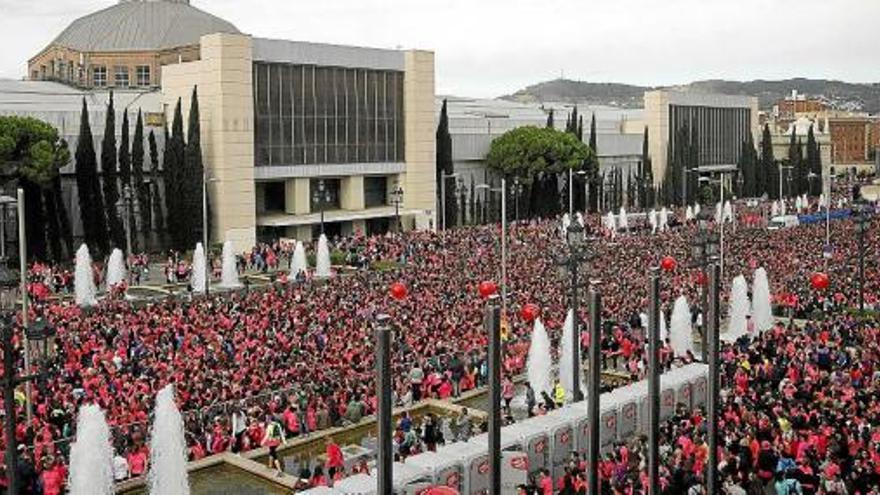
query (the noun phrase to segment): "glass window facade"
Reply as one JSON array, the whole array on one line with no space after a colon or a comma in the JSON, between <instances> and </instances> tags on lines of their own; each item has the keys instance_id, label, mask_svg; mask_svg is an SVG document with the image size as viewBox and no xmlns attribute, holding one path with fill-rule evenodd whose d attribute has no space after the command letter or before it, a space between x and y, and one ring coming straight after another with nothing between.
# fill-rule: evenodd
<instances>
[{"instance_id":1,"label":"glass window facade","mask_svg":"<svg viewBox=\"0 0 880 495\"><path fill-rule=\"evenodd\" d=\"M728 108L693 106L670 105L669 120L669 144L671 150L676 146L676 131L686 126L697 143L699 155L699 165L713 165L734 164L738 163L742 148L742 143L748 138L751 131L751 111L747 108Z\"/></svg>"},{"instance_id":2,"label":"glass window facade","mask_svg":"<svg viewBox=\"0 0 880 495\"><path fill-rule=\"evenodd\" d=\"M258 166L349 163L399 162L404 160L404 143L403 72L258 62L254 64L255 160Z\"/></svg>"},{"instance_id":3,"label":"glass window facade","mask_svg":"<svg viewBox=\"0 0 880 495\"><path fill-rule=\"evenodd\" d=\"M367 208L383 206L387 204L387 187L388 181L385 176L371 177L364 177L364 195L365 205Z\"/></svg>"}]
</instances>

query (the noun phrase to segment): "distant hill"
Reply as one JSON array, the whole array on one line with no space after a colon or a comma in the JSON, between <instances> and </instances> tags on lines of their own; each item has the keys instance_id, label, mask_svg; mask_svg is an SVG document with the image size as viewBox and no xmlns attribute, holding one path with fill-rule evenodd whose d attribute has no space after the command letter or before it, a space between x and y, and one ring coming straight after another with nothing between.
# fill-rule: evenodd
<instances>
[{"instance_id":1,"label":"distant hill","mask_svg":"<svg viewBox=\"0 0 880 495\"><path fill-rule=\"evenodd\" d=\"M776 81L758 80L743 82L738 81L714 80L699 81L669 88L687 91L755 96L759 98L760 109L769 110L775 102L790 94L793 89L801 94L820 99L836 109L880 113L880 83L851 83L831 80L796 78ZM643 92L656 88L614 83L600 83L558 79L529 86L512 94L500 97L508 100L526 102L564 102L614 106L624 108L640 108L643 104Z\"/></svg>"}]
</instances>

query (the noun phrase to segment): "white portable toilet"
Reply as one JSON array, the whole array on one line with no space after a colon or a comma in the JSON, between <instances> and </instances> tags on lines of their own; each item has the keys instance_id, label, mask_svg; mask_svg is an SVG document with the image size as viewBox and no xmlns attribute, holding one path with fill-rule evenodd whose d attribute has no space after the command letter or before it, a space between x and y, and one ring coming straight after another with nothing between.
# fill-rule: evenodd
<instances>
[{"instance_id":1,"label":"white portable toilet","mask_svg":"<svg viewBox=\"0 0 880 495\"><path fill-rule=\"evenodd\" d=\"M431 477L425 469L409 464L398 462L392 464L392 483L394 495L414 495L423 491L431 486ZM370 473L374 478L378 478L378 473L375 469Z\"/></svg>"},{"instance_id":2,"label":"white portable toilet","mask_svg":"<svg viewBox=\"0 0 880 495\"><path fill-rule=\"evenodd\" d=\"M333 489L335 493L343 495L377 495L377 485L378 479L374 476L361 473L340 480L334 483Z\"/></svg>"},{"instance_id":3,"label":"white portable toilet","mask_svg":"<svg viewBox=\"0 0 880 495\"><path fill-rule=\"evenodd\" d=\"M335 495L341 493L332 488L323 486L315 487L304 491L299 492L300 495Z\"/></svg>"},{"instance_id":4,"label":"white portable toilet","mask_svg":"<svg viewBox=\"0 0 880 495\"><path fill-rule=\"evenodd\" d=\"M548 415L553 415L567 422L572 431L572 445L571 450L575 450L581 453L585 452L588 447L587 440L589 433L589 427L588 412L586 407L582 402L578 404L564 407L550 412Z\"/></svg>"},{"instance_id":5,"label":"white portable toilet","mask_svg":"<svg viewBox=\"0 0 880 495\"><path fill-rule=\"evenodd\" d=\"M438 449L437 454L451 456L458 459L461 472L461 489L459 490L462 495L479 495L487 493L489 481L488 476L489 469L488 450L488 444L485 440L481 443L476 441L476 437L467 442L456 442L448 444Z\"/></svg>"},{"instance_id":6,"label":"white portable toilet","mask_svg":"<svg viewBox=\"0 0 880 495\"><path fill-rule=\"evenodd\" d=\"M403 462L416 467L425 470L434 486L445 486L460 491L462 478L461 467L461 459L459 455L453 455L449 450L442 452L425 452L408 458Z\"/></svg>"},{"instance_id":7,"label":"white portable toilet","mask_svg":"<svg viewBox=\"0 0 880 495\"><path fill-rule=\"evenodd\" d=\"M601 395L599 407L600 409L600 422L599 426L600 440L600 449L603 453L609 451L617 438L618 420L618 408L619 404L616 395L609 393Z\"/></svg>"},{"instance_id":8,"label":"white portable toilet","mask_svg":"<svg viewBox=\"0 0 880 495\"><path fill-rule=\"evenodd\" d=\"M574 429L570 420L563 411L569 408L582 408L583 402L575 405L569 405L552 411L546 415L534 419L536 424L540 424L547 432L550 445L550 449L548 458L551 474L554 480L560 479L564 474L565 468L570 458L571 452L576 450Z\"/></svg>"},{"instance_id":9,"label":"white portable toilet","mask_svg":"<svg viewBox=\"0 0 880 495\"><path fill-rule=\"evenodd\" d=\"M639 430L638 420L639 402L632 385L614 389L610 394L618 410L617 423L617 439L622 440L632 438L636 435Z\"/></svg>"}]
</instances>

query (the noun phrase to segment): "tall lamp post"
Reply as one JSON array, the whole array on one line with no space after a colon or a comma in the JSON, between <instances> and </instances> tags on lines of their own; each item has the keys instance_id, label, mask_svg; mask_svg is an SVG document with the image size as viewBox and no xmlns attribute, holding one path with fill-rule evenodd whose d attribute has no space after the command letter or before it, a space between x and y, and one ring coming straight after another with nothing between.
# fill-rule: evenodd
<instances>
[{"instance_id":1,"label":"tall lamp post","mask_svg":"<svg viewBox=\"0 0 880 495\"><path fill-rule=\"evenodd\" d=\"M7 210L8 207L15 206L16 202L16 199L7 195L2 195L0 198L0 259L5 260L7 255L6 248L6 223L8 219Z\"/></svg>"},{"instance_id":2,"label":"tall lamp post","mask_svg":"<svg viewBox=\"0 0 880 495\"><path fill-rule=\"evenodd\" d=\"M393 484L392 413L391 395L393 390L391 372L391 341L392 331L390 325L390 316L383 314L377 316L375 333L376 343L376 368L377 378L376 383L378 403L377 422L377 469L378 493L392 493Z\"/></svg>"},{"instance_id":3,"label":"tall lamp post","mask_svg":"<svg viewBox=\"0 0 880 495\"><path fill-rule=\"evenodd\" d=\"M16 328L15 317L20 292L18 276L9 270L5 263L0 263L0 322L2 326L2 334L4 377L3 383L5 419L4 423L6 440L5 460L8 484L7 494L18 495L16 428L16 412L15 391L18 386L42 378L48 369L48 362L54 352L54 343L55 329L44 320L38 319L26 327L24 333L26 337L24 348L19 350L29 357L32 364L42 371L38 373L17 376L17 351L14 346L13 339ZM23 371L28 374L29 369Z\"/></svg>"},{"instance_id":4,"label":"tall lamp post","mask_svg":"<svg viewBox=\"0 0 880 495\"><path fill-rule=\"evenodd\" d=\"M132 192L130 185L125 185L121 196L116 203L116 207L119 215L123 217L123 225L125 230L126 240L126 257L132 256L131 239L131 233L132 227L131 222L132 216L137 216L140 208L138 198Z\"/></svg>"},{"instance_id":5,"label":"tall lamp post","mask_svg":"<svg viewBox=\"0 0 880 495\"><path fill-rule=\"evenodd\" d=\"M588 286L580 282L580 267L594 258L594 254L588 245L585 238L585 229L577 221L572 221L566 231L566 241L568 248L568 254L558 259L557 264L561 269L561 273L570 277L569 287L570 307L573 314L572 351L572 388L571 393L573 402L583 401L583 394L580 385L581 372L580 367L580 322L578 313L579 289ZM591 352L589 364L592 378L592 373L599 370L599 362L593 362L593 356ZM589 384L591 396L598 394L598 383L593 383ZM591 349L600 342L591 340L590 344Z\"/></svg>"},{"instance_id":6,"label":"tall lamp post","mask_svg":"<svg viewBox=\"0 0 880 495\"><path fill-rule=\"evenodd\" d=\"M708 208L702 208L698 217L698 229L691 243L691 258L695 262L689 267L698 269L699 278L698 282L703 323L701 330L701 355L703 362L707 362L708 352L708 325L707 286L708 275L707 270L711 261L716 256L719 243L719 237L717 233L708 229L708 225L711 215Z\"/></svg>"},{"instance_id":7,"label":"tall lamp post","mask_svg":"<svg viewBox=\"0 0 880 495\"><path fill-rule=\"evenodd\" d=\"M458 178L460 174L458 173L453 173L449 174L443 173L441 181L441 230L447 230L447 219L446 196L446 181L454 178Z\"/></svg>"},{"instance_id":8,"label":"tall lamp post","mask_svg":"<svg viewBox=\"0 0 880 495\"><path fill-rule=\"evenodd\" d=\"M203 166L202 203L202 237L203 247L205 254L205 284L204 291L205 295L209 295L209 288L211 276L211 260L209 244L208 206L208 183L215 182L218 180L207 175L207 171Z\"/></svg>"},{"instance_id":9,"label":"tall lamp post","mask_svg":"<svg viewBox=\"0 0 880 495\"><path fill-rule=\"evenodd\" d=\"M320 232L322 236L325 232L325 226L324 215L325 207L332 199L329 189L326 186L325 179L318 179L317 187L312 194L312 202L319 209L320 215Z\"/></svg>"},{"instance_id":10,"label":"tall lamp post","mask_svg":"<svg viewBox=\"0 0 880 495\"><path fill-rule=\"evenodd\" d=\"M515 208L515 221L519 221L520 216L519 203L520 197L525 190L525 186L520 182L518 178L514 178L514 182L512 187L512 191L514 196Z\"/></svg>"},{"instance_id":11,"label":"tall lamp post","mask_svg":"<svg viewBox=\"0 0 880 495\"><path fill-rule=\"evenodd\" d=\"M480 184L474 188L480 190L485 190L487 195L491 192L497 192L501 194L501 225L502 229L501 236L501 287L502 309L504 315L506 316L507 306L507 293L508 289L507 278L507 233L506 186L506 177L501 177L501 188L493 188L487 184Z\"/></svg>"},{"instance_id":12,"label":"tall lamp post","mask_svg":"<svg viewBox=\"0 0 880 495\"><path fill-rule=\"evenodd\" d=\"M395 209L396 227L398 232L402 232L402 226L400 218L400 206L403 202L404 189L398 184L396 184L390 193L391 199L391 203L395 205Z\"/></svg>"},{"instance_id":13,"label":"tall lamp post","mask_svg":"<svg viewBox=\"0 0 880 495\"><path fill-rule=\"evenodd\" d=\"M783 165L784 161L779 161L779 168L780 172L779 177L779 199L783 201L783 180L784 182L783 174L784 172L786 182L790 181L790 171L795 167L788 165ZM788 189L790 195L790 186Z\"/></svg>"}]
</instances>

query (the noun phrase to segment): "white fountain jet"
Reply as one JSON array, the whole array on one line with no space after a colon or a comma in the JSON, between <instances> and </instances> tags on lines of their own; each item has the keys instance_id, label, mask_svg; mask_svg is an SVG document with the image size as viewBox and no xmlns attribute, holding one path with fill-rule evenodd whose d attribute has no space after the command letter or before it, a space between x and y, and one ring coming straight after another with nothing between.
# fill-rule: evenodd
<instances>
[{"instance_id":1,"label":"white fountain jet","mask_svg":"<svg viewBox=\"0 0 880 495\"><path fill-rule=\"evenodd\" d=\"M107 269L106 288L107 291L120 284L126 282L127 276L127 271L125 265L124 255L120 249L117 248L112 251L108 261Z\"/></svg>"},{"instance_id":2,"label":"white fountain jet","mask_svg":"<svg viewBox=\"0 0 880 495\"><path fill-rule=\"evenodd\" d=\"M729 304L729 313L727 334L723 337L730 341L734 341L743 336L747 333L747 317L749 312L750 304L748 297L748 287L744 276L740 275L733 279Z\"/></svg>"},{"instance_id":3,"label":"white fountain jet","mask_svg":"<svg viewBox=\"0 0 880 495\"><path fill-rule=\"evenodd\" d=\"M771 298L771 294L767 272L762 266L754 271L752 313L756 331L760 333L772 328L774 323L772 315Z\"/></svg>"},{"instance_id":4,"label":"white fountain jet","mask_svg":"<svg viewBox=\"0 0 880 495\"><path fill-rule=\"evenodd\" d=\"M89 404L80 407L77 422L76 439L70 450L70 464L69 491L70 495L111 495L115 493L113 472L112 468L113 454L111 443L111 434L103 411L96 405Z\"/></svg>"},{"instance_id":5,"label":"white fountain jet","mask_svg":"<svg viewBox=\"0 0 880 495\"><path fill-rule=\"evenodd\" d=\"M308 268L306 255L302 241L297 241L291 261L289 281L295 281L298 275L305 276Z\"/></svg>"},{"instance_id":6,"label":"white fountain jet","mask_svg":"<svg viewBox=\"0 0 880 495\"><path fill-rule=\"evenodd\" d=\"M572 392L573 388L572 375L573 354L572 337L574 333L573 316L573 311L569 310L564 324L562 338L560 344L560 350L558 368L560 382L566 393L566 400L570 402L573 398ZM579 387L581 391L585 390L583 378L583 372L579 376Z\"/></svg>"},{"instance_id":7,"label":"white fountain jet","mask_svg":"<svg viewBox=\"0 0 880 495\"><path fill-rule=\"evenodd\" d=\"M527 376L533 390L539 401L541 392L546 392L552 394L553 385L552 380L552 366L551 345L549 337L543 324L540 319L536 319L534 325L531 343L527 359Z\"/></svg>"},{"instance_id":8,"label":"white fountain jet","mask_svg":"<svg viewBox=\"0 0 880 495\"><path fill-rule=\"evenodd\" d=\"M239 279L237 263L233 245L231 241L227 240L224 244L222 250L222 262L221 287L231 289L241 287L241 283Z\"/></svg>"},{"instance_id":9,"label":"white fountain jet","mask_svg":"<svg viewBox=\"0 0 880 495\"><path fill-rule=\"evenodd\" d=\"M92 261L87 245L83 243L76 252L74 282L75 302L78 306L86 307L97 305L96 290L92 268Z\"/></svg>"},{"instance_id":10,"label":"white fountain jet","mask_svg":"<svg viewBox=\"0 0 880 495\"><path fill-rule=\"evenodd\" d=\"M206 255L202 244L200 241L196 246L193 255L192 274L191 283L193 291L197 293L204 293L206 288Z\"/></svg>"},{"instance_id":11,"label":"white fountain jet","mask_svg":"<svg viewBox=\"0 0 880 495\"><path fill-rule=\"evenodd\" d=\"M315 277L319 279L325 279L331 277L331 262L328 241L325 235L321 234L318 244L316 258L316 264Z\"/></svg>"},{"instance_id":12,"label":"white fountain jet","mask_svg":"<svg viewBox=\"0 0 880 495\"><path fill-rule=\"evenodd\" d=\"M673 309L670 325L670 344L676 357L683 357L689 352L693 352L693 332L691 324L691 313L687 299L683 294L676 299Z\"/></svg>"},{"instance_id":13,"label":"white fountain jet","mask_svg":"<svg viewBox=\"0 0 880 495\"><path fill-rule=\"evenodd\" d=\"M183 420L175 402L173 385L169 384L162 389L157 396L154 418L150 434L150 467L148 478L151 495L189 495L190 491L187 469L187 451L184 438Z\"/></svg>"}]
</instances>

